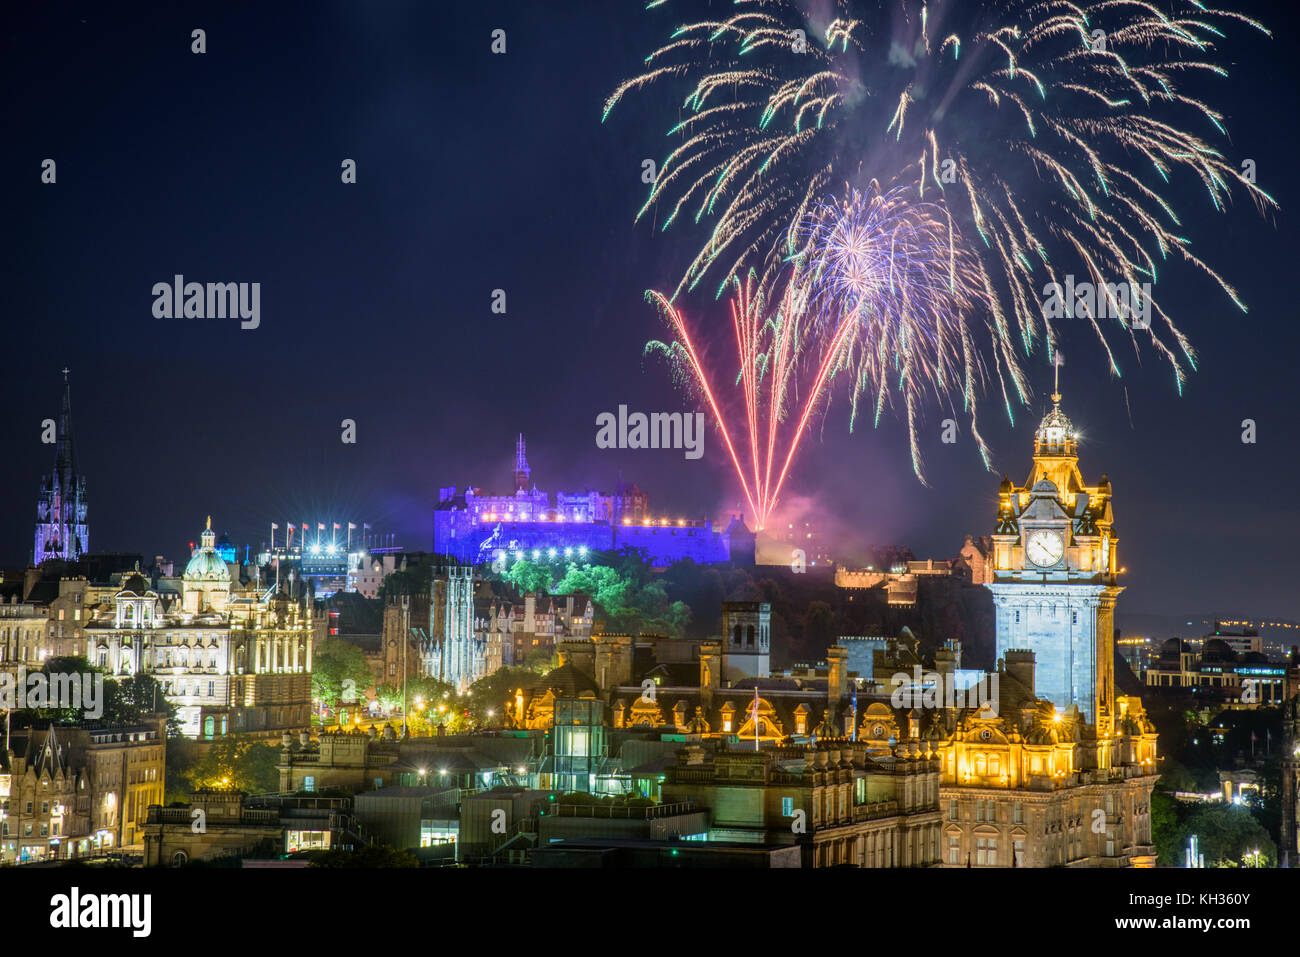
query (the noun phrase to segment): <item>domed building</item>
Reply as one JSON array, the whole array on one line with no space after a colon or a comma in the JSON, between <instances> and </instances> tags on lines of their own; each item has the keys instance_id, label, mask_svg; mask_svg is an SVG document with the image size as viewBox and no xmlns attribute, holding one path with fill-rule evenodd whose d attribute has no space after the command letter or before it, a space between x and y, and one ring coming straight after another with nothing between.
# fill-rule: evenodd
<instances>
[{"instance_id":1,"label":"domed building","mask_svg":"<svg viewBox=\"0 0 1300 957\"><path fill-rule=\"evenodd\" d=\"M99 607L86 625L87 658L116 675L152 674L169 702L176 706L183 735L207 740L227 733L305 728L310 722L312 603L300 586L296 591L287 583L268 589L256 575L243 581L237 566L227 563L219 552L210 516L183 574L179 599L171 592L159 593L139 571L126 577L112 601Z\"/></svg>"},{"instance_id":2,"label":"domed building","mask_svg":"<svg viewBox=\"0 0 1300 957\"><path fill-rule=\"evenodd\" d=\"M215 534L211 527L210 515L205 528L200 537L200 546L194 550L182 576L183 586L183 608L187 613L195 615L224 613L228 607L232 577L230 568L215 547Z\"/></svg>"}]
</instances>

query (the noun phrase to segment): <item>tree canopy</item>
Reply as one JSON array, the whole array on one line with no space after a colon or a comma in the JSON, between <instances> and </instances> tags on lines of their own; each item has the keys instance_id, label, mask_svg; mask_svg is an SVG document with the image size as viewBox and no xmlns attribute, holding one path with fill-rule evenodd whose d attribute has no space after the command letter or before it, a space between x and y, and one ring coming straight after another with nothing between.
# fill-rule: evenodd
<instances>
[{"instance_id":1,"label":"tree canopy","mask_svg":"<svg viewBox=\"0 0 1300 957\"><path fill-rule=\"evenodd\" d=\"M313 655L312 668L312 696L333 711L340 703L358 702L364 692L373 682L373 676L365 659L365 655L359 647L339 638L327 638ZM352 701L345 700L349 694Z\"/></svg>"}]
</instances>

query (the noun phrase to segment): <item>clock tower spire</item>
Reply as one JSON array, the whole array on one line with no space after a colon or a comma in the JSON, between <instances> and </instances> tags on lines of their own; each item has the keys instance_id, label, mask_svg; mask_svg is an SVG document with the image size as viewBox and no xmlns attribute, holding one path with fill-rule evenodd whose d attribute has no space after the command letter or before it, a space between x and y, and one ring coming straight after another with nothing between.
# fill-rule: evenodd
<instances>
[{"instance_id":1,"label":"clock tower spire","mask_svg":"<svg viewBox=\"0 0 1300 957\"><path fill-rule=\"evenodd\" d=\"M1050 408L1035 433L1032 470L1022 487L1005 477L1000 489L994 545L993 591L996 615L996 655L1001 660L1010 650L1033 650L1036 662L1035 689L1063 712L1073 708L1100 734L1114 730L1115 710L1114 667L1114 606L1120 592L1110 482L1105 474L1095 486L1086 482L1080 472L1078 454L1079 434L1062 410L1058 377Z\"/></svg>"}]
</instances>

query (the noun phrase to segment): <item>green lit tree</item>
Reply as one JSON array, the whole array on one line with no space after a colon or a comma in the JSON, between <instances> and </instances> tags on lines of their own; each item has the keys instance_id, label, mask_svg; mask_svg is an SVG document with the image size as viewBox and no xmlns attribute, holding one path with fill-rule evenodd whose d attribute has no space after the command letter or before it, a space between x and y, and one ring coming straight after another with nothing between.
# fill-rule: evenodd
<instances>
[{"instance_id":1,"label":"green lit tree","mask_svg":"<svg viewBox=\"0 0 1300 957\"><path fill-rule=\"evenodd\" d=\"M280 754L278 747L242 734L231 734L214 739L210 746L196 759L185 774L192 790L207 787L225 787L234 788L250 793L263 793L277 791L279 787L278 765Z\"/></svg>"},{"instance_id":2,"label":"green lit tree","mask_svg":"<svg viewBox=\"0 0 1300 957\"><path fill-rule=\"evenodd\" d=\"M312 670L312 696L330 710L336 709L343 701L345 693L350 690L357 703L374 680L360 647L338 638L328 638L313 655Z\"/></svg>"}]
</instances>

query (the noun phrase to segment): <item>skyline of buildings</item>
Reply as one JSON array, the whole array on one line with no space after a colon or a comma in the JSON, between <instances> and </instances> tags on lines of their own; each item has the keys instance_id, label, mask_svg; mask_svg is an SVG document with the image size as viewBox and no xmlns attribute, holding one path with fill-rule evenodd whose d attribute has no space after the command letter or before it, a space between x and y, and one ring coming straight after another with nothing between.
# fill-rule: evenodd
<instances>
[{"instance_id":1,"label":"skyline of buildings","mask_svg":"<svg viewBox=\"0 0 1300 957\"><path fill-rule=\"evenodd\" d=\"M480 488L443 487L435 505L434 552L467 560L509 562L520 559L557 562L580 560L593 550L625 546L645 548L653 561L666 564L686 556L703 562L735 560L786 565L785 551L810 566L829 565L845 588L886 584L893 602L905 604L912 599L915 576L946 573L933 559L887 562L868 568L837 562L810 520L770 533L752 533L735 514L726 530L710 522L652 517L647 493L620 480L614 494L556 492L554 498L532 486L523 434L516 438L513 495L483 495ZM311 582L318 598L342 589L373 595L393 562L393 555L406 551L395 533L375 533L369 523L331 521L285 522L279 544L274 538L282 523L270 522L270 540L237 547L224 532L215 545L226 562L255 561L271 581L279 570ZM90 553L84 475L78 472L71 420L70 381L64 369L60 419L53 426L57 462L39 486L34 548L28 556L59 561L99 560L94 567L112 569L131 553ZM991 558L991 536L968 540L952 561L965 566L965 574L984 575ZM1300 621L1266 620L1256 623L1275 632L1276 644L1285 648ZM1195 641L1199 635L1166 625L1166 633ZM878 554L909 553L906 548L868 546ZM173 563L156 553L153 565L165 572ZM799 556L800 536L813 544ZM561 529L569 511L575 524ZM1229 624L1251 624L1220 615ZM439 543L452 551L438 552Z\"/></svg>"},{"instance_id":2,"label":"skyline of buildings","mask_svg":"<svg viewBox=\"0 0 1300 957\"><path fill-rule=\"evenodd\" d=\"M536 651L559 661L499 701L500 726L519 742L512 757L481 730L410 738L353 711L352 730L309 730L315 710L310 686L314 648L335 633L326 595L313 600L306 579L220 551L210 517L180 577L123 568L104 581L62 576L45 607L11 596L0 610L24 608L20 652L2 663L39 666L48 657L81 656L119 678L151 674L176 710L182 734L206 746L236 734L281 740L279 797L195 791L192 808L213 812L213 833L177 834L181 810L161 807L154 772L142 768L135 796L107 772L65 770L54 725L8 754L2 784L22 801L22 814L8 816L21 831L2 851L23 862L143 845L149 863L176 865L277 841L284 852L365 847L395 800L415 788L419 848L449 848L458 862L565 866L592 854L638 854L686 840L702 863L712 855L769 866L962 867L1151 867L1156 861L1150 808L1161 754L1140 686L1120 688L1112 610L1121 590L1110 484L1085 485L1078 467L1077 439L1057 397L1035 436L1030 477L1022 488L1003 480L991 536L971 537L952 563L894 561L886 571L839 572L832 583L839 590L877 590L886 607L914 608L922 599L917 581L951 577L994 595L994 666L963 667L961 642L931 633L932 653L913 634L840 637L826 652L824 667L773 671L771 602L723 601L721 635L702 639L595 631L591 604L527 594L519 605L477 590L483 579L469 564L401 565L398 554L380 556L376 576L429 569L415 592L387 591L373 687L414 676L445 681L456 696ZM587 823L572 794L663 808L617 838ZM1241 666L1217 679L1227 707L1273 705L1293 699L1299 676L1283 665L1265 694L1247 701ZM1237 656L1260 656L1258 636L1243 632L1205 641L1199 672ZM508 802L510 828L484 831L475 818L477 795ZM326 809L314 794L339 787L358 796ZM23 796L39 786L51 791L39 815ZM1147 687L1162 687L1163 654L1145 672ZM557 821L538 809L558 795L567 797ZM448 786L458 793L455 809L437 803ZM75 800L80 773L89 784L90 800ZM130 809L115 818L103 810L121 799ZM525 466L515 471L519 493L530 477ZM1178 674L1194 670L1180 656Z\"/></svg>"}]
</instances>

